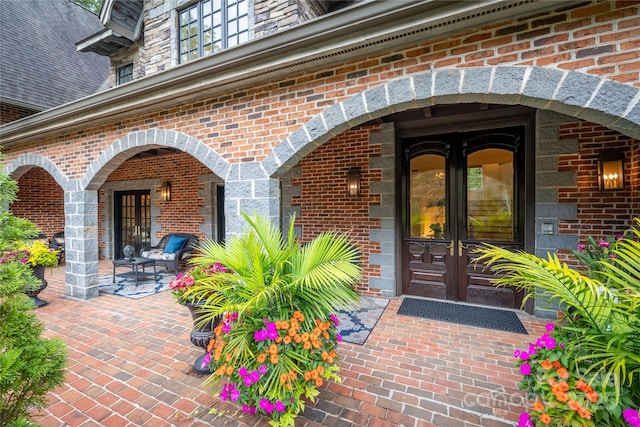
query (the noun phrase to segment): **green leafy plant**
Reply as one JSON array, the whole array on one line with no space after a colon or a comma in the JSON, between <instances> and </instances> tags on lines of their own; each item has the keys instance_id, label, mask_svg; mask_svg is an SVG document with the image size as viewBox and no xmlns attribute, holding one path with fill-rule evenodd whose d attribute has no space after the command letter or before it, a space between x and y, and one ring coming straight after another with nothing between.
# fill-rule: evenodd
<instances>
[{"instance_id":1,"label":"green leafy plant","mask_svg":"<svg viewBox=\"0 0 640 427\"><path fill-rule=\"evenodd\" d=\"M40 265L48 267L58 265L58 257L59 251L51 249L42 241L36 240L29 245L24 243L18 245L18 247L28 252L28 263L33 266Z\"/></svg>"},{"instance_id":2,"label":"green leafy plant","mask_svg":"<svg viewBox=\"0 0 640 427\"><path fill-rule=\"evenodd\" d=\"M32 238L38 232L34 224L24 219L14 217L9 210L0 213L0 426L20 426L33 425L29 420L29 412L44 405L46 392L63 383L66 357L65 345L61 340L41 338L44 326L33 313L33 303L24 293L25 287L37 283L27 263L27 254L17 248L16 242ZM17 187L14 181L4 174L0 174L0 204L9 203L15 199Z\"/></svg>"},{"instance_id":3,"label":"green leafy plant","mask_svg":"<svg viewBox=\"0 0 640 427\"><path fill-rule=\"evenodd\" d=\"M222 272L229 272L229 270L219 262L216 262L210 265L193 267L193 268L183 274L178 272L175 279L170 282L169 287L172 294L179 304L184 304L196 302L193 294L187 292L195 283L204 279L209 275L216 274Z\"/></svg>"},{"instance_id":4,"label":"green leafy plant","mask_svg":"<svg viewBox=\"0 0 640 427\"><path fill-rule=\"evenodd\" d=\"M541 302L545 301L560 305L564 309L563 339L565 344L563 365L570 371L580 375L577 379L582 379L596 390L602 397L601 405L593 413L596 425L623 425L622 410L629 406L637 408L640 402L640 306L640 220L636 219L636 225L609 247L605 257L593 261L585 273L575 270L560 262L557 256L550 254L546 260L524 252L513 252L487 244L480 252L479 262L485 261L498 276L495 281L498 286L511 286L528 291L525 301L534 296Z\"/></svg>"},{"instance_id":5,"label":"green leafy plant","mask_svg":"<svg viewBox=\"0 0 640 427\"><path fill-rule=\"evenodd\" d=\"M238 404L245 412L270 415L273 426L292 426L298 413L304 409L304 398L314 399L318 393L317 388L327 379L338 381L338 356L335 347L340 338L335 329L337 320L334 315L340 308L348 308L360 298L352 287L361 277L358 252L345 235L333 232L323 233L303 245L295 238L293 218L286 237L265 217L243 215L250 228L246 233L232 237L223 245L210 241L204 242L192 262L197 266L208 266L218 262L230 270L217 272L195 281L184 296L202 301L209 320L220 316L224 320L216 329L217 339L210 344L211 357L210 366L213 373L209 381L215 385L220 397Z\"/></svg>"}]
</instances>

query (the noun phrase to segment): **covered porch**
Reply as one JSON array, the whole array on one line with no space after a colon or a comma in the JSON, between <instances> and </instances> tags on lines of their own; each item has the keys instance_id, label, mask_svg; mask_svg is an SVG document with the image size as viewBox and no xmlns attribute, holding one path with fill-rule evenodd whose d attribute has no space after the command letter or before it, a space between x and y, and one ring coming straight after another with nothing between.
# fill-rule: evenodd
<instances>
[{"instance_id":1,"label":"covered porch","mask_svg":"<svg viewBox=\"0 0 640 427\"><path fill-rule=\"evenodd\" d=\"M111 295L83 301L64 294L64 266L46 271L49 287L39 295L50 303L35 313L46 324L46 336L62 338L68 345L69 357L65 384L49 394L47 407L36 420L47 426L206 426L210 425L267 426L267 419L246 416L215 398L203 383L205 377L194 374L193 362L202 352L188 340L192 322L187 309L175 302L168 291L137 300ZM521 376L513 364L515 348L523 348L543 333L545 322L522 311L516 312L530 335L516 334L398 315L401 298L392 299L364 345L341 343L339 347L342 359L342 384L330 383L323 386L319 399L298 418L299 426L464 426L504 427L514 425L524 408L523 396L517 386ZM111 269L111 262L100 261L99 276L109 276Z\"/></svg>"}]
</instances>

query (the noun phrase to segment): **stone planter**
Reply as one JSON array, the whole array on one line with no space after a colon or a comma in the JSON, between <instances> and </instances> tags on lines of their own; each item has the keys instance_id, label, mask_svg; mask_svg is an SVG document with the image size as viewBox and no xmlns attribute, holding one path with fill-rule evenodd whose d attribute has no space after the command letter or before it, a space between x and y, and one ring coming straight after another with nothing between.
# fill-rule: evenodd
<instances>
[{"instance_id":1,"label":"stone planter","mask_svg":"<svg viewBox=\"0 0 640 427\"><path fill-rule=\"evenodd\" d=\"M200 319L206 314L201 309L201 305L198 303L188 303L185 304L190 311L194 325L190 335L190 339L192 344L205 350L203 354L198 357L194 363L194 370L199 374L211 374L210 370L208 366L203 367L202 363L207 354L206 349L211 339L215 339L215 335L213 331L221 319L217 318L203 324Z\"/></svg>"},{"instance_id":2,"label":"stone planter","mask_svg":"<svg viewBox=\"0 0 640 427\"><path fill-rule=\"evenodd\" d=\"M44 277L46 268L44 265L35 265L37 266L32 266L33 274L38 280L39 278L41 282L40 286L35 286L32 288L25 291L25 292L32 300L36 308L44 306L48 304L48 302L39 298L38 299L38 294L48 286L48 284Z\"/></svg>"}]
</instances>

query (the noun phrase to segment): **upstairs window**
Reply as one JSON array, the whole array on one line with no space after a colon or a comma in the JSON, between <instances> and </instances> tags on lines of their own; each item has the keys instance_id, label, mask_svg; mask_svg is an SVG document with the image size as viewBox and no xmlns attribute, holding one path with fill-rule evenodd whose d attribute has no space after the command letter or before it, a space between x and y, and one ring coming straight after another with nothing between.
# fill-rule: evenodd
<instances>
[{"instance_id":1,"label":"upstairs window","mask_svg":"<svg viewBox=\"0 0 640 427\"><path fill-rule=\"evenodd\" d=\"M120 85L129 82L133 80L133 64L131 63L117 68L117 85Z\"/></svg>"},{"instance_id":2,"label":"upstairs window","mask_svg":"<svg viewBox=\"0 0 640 427\"><path fill-rule=\"evenodd\" d=\"M179 58L181 64L245 42L249 40L249 0L201 0L195 4L179 12Z\"/></svg>"}]
</instances>

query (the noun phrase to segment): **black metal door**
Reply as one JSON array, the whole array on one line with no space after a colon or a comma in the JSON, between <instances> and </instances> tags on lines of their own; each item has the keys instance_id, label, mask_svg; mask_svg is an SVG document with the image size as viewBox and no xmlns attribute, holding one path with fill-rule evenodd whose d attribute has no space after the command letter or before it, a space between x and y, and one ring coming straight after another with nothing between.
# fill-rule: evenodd
<instances>
[{"instance_id":1,"label":"black metal door","mask_svg":"<svg viewBox=\"0 0 640 427\"><path fill-rule=\"evenodd\" d=\"M115 259L123 258L123 248L128 245L134 246L136 256L139 255L141 250L150 244L151 225L150 204L150 190L137 190L135 191L129 191L115 192L114 197L114 210L115 226L114 251Z\"/></svg>"}]
</instances>

